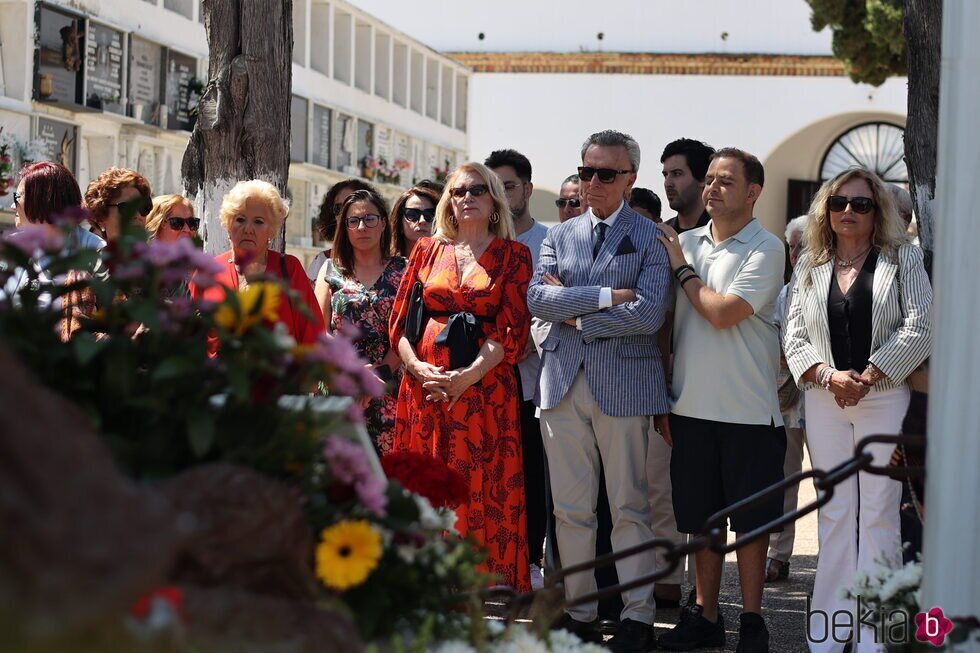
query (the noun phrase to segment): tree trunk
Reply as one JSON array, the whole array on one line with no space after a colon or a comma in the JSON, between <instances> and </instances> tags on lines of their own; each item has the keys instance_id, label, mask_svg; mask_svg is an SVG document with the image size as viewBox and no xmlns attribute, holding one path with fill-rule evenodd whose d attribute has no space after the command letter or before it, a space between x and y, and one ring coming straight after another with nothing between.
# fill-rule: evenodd
<instances>
[{"instance_id":1,"label":"tree trunk","mask_svg":"<svg viewBox=\"0 0 980 653\"><path fill-rule=\"evenodd\" d=\"M199 116L183 158L182 173L186 194L194 203L197 214L202 220L202 235L207 253L219 253L230 249L228 234L218 220L223 196L240 180L260 179L270 182L285 196L289 163L291 76L293 39L292 0L202 0L210 56L208 81L199 104Z\"/></svg>"},{"instance_id":2,"label":"tree trunk","mask_svg":"<svg viewBox=\"0 0 980 653\"><path fill-rule=\"evenodd\" d=\"M934 238L934 215L936 182L942 23L942 2L938 0L906 0L905 30L908 64L908 112L905 136L905 154L909 175L909 184L915 210L921 246L932 251Z\"/></svg>"}]
</instances>

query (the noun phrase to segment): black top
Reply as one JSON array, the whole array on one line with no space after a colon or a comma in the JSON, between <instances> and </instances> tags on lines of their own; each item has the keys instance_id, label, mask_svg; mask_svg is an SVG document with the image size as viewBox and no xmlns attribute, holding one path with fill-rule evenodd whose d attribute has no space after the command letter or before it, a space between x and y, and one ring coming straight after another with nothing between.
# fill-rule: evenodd
<instances>
[{"instance_id":1,"label":"black top","mask_svg":"<svg viewBox=\"0 0 980 653\"><path fill-rule=\"evenodd\" d=\"M666 224L675 230L679 234L689 230L682 227L679 223L678 217L676 216L666 221ZM710 216L705 208L697 223L692 229L702 227L708 224Z\"/></svg>"},{"instance_id":2,"label":"black top","mask_svg":"<svg viewBox=\"0 0 980 653\"><path fill-rule=\"evenodd\" d=\"M868 255L856 279L845 295L838 284L836 272L831 275L831 284L828 299L828 318L832 352L835 365L838 370L855 370L861 373L867 366L870 355L872 332L873 281L877 258L877 252L873 249Z\"/></svg>"}]
</instances>

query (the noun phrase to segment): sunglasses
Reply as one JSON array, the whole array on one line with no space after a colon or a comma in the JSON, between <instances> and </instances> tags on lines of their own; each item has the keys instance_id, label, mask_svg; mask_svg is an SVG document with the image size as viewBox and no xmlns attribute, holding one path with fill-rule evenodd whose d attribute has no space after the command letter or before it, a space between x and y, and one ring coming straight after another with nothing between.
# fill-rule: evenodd
<instances>
[{"instance_id":1,"label":"sunglasses","mask_svg":"<svg viewBox=\"0 0 980 653\"><path fill-rule=\"evenodd\" d=\"M380 216L373 214L368 214L363 216L350 216L346 218L345 223L349 229L357 229L362 222L365 227L370 229L378 226L381 220Z\"/></svg>"},{"instance_id":2,"label":"sunglasses","mask_svg":"<svg viewBox=\"0 0 980 653\"><path fill-rule=\"evenodd\" d=\"M450 194L451 192L452 197L460 199L465 197L467 193L468 193L474 197L480 197L487 193L489 190L488 186L483 184L478 184L467 187L458 187L451 189Z\"/></svg>"},{"instance_id":3,"label":"sunglasses","mask_svg":"<svg viewBox=\"0 0 980 653\"><path fill-rule=\"evenodd\" d=\"M607 184L612 183L618 174L628 174L634 172L628 169L620 170L609 168L598 168L587 166L578 167L579 178L584 181L591 181L594 175L597 175L600 182Z\"/></svg>"},{"instance_id":4,"label":"sunglasses","mask_svg":"<svg viewBox=\"0 0 980 653\"><path fill-rule=\"evenodd\" d=\"M850 203L852 211L858 214L866 214L876 207L872 198L864 197L855 197L849 198L845 196L833 195L828 198L828 206L831 212L843 212Z\"/></svg>"},{"instance_id":5,"label":"sunglasses","mask_svg":"<svg viewBox=\"0 0 980 653\"><path fill-rule=\"evenodd\" d=\"M152 199L140 196L141 197L125 202L110 204L106 204L107 207L120 209L121 213L124 209L137 211L142 217L147 217L152 210Z\"/></svg>"},{"instance_id":6,"label":"sunglasses","mask_svg":"<svg viewBox=\"0 0 980 653\"><path fill-rule=\"evenodd\" d=\"M190 231L198 231L200 224L200 219L193 217L186 218L174 217L168 217L167 222L169 226L173 231L178 232L182 231L183 227L186 225Z\"/></svg>"},{"instance_id":7,"label":"sunglasses","mask_svg":"<svg viewBox=\"0 0 980 653\"><path fill-rule=\"evenodd\" d=\"M413 223L417 223L420 219L431 224L434 221L436 212L435 208L420 209L414 208L404 208L402 213L405 219Z\"/></svg>"},{"instance_id":8,"label":"sunglasses","mask_svg":"<svg viewBox=\"0 0 980 653\"><path fill-rule=\"evenodd\" d=\"M560 198L555 200L555 204L559 209L563 209L566 205L572 208L579 208L581 204L580 199L574 198Z\"/></svg>"}]
</instances>

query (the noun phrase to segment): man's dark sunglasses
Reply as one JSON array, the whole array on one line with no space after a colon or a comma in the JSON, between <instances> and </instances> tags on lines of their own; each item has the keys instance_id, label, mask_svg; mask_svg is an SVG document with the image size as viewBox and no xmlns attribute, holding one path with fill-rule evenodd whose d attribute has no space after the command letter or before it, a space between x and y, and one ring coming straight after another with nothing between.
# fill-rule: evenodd
<instances>
[{"instance_id":1,"label":"man's dark sunglasses","mask_svg":"<svg viewBox=\"0 0 980 653\"><path fill-rule=\"evenodd\" d=\"M836 212L843 212L849 204L854 212L858 214L867 214L876 206L872 198L864 197L855 197L849 198L845 196L833 195L828 198L828 206L831 211Z\"/></svg>"},{"instance_id":2,"label":"man's dark sunglasses","mask_svg":"<svg viewBox=\"0 0 980 653\"><path fill-rule=\"evenodd\" d=\"M186 224L190 231L197 231L200 226L200 219L193 217L188 218L172 217L168 217L167 222L169 226L173 231L178 232L182 230L185 224Z\"/></svg>"},{"instance_id":3,"label":"man's dark sunglasses","mask_svg":"<svg viewBox=\"0 0 980 653\"><path fill-rule=\"evenodd\" d=\"M147 217L153 209L152 199L142 196L129 201L105 205L108 207L114 207L118 209L122 212L125 210L132 210L139 213L143 217Z\"/></svg>"},{"instance_id":4,"label":"man's dark sunglasses","mask_svg":"<svg viewBox=\"0 0 980 653\"><path fill-rule=\"evenodd\" d=\"M435 208L420 209L416 208L403 208L403 216L410 222L416 223L421 219L431 224L434 220L436 211Z\"/></svg>"},{"instance_id":5,"label":"man's dark sunglasses","mask_svg":"<svg viewBox=\"0 0 980 653\"><path fill-rule=\"evenodd\" d=\"M479 197L487 193L489 190L488 186L483 184L477 184L467 187L464 186L451 189L451 195L455 198L464 198L468 192L470 194L474 197Z\"/></svg>"},{"instance_id":6,"label":"man's dark sunglasses","mask_svg":"<svg viewBox=\"0 0 980 653\"><path fill-rule=\"evenodd\" d=\"M609 168L596 168L588 166L583 166L578 168L579 178L584 181L590 181L594 175L598 175L599 181L607 184L612 183L618 174L628 174L634 171L629 169L620 170Z\"/></svg>"},{"instance_id":7,"label":"man's dark sunglasses","mask_svg":"<svg viewBox=\"0 0 980 653\"><path fill-rule=\"evenodd\" d=\"M579 208L581 204L580 200L576 198L559 198L555 200L555 204L559 209L563 209L566 205L572 208Z\"/></svg>"}]
</instances>

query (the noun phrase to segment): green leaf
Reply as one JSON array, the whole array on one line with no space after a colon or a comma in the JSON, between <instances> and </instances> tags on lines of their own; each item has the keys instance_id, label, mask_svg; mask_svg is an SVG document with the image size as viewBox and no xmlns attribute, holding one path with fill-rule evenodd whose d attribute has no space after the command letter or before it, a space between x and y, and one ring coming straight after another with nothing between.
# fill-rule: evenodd
<instances>
[{"instance_id":1,"label":"green leaf","mask_svg":"<svg viewBox=\"0 0 980 653\"><path fill-rule=\"evenodd\" d=\"M188 434L190 443L195 455L200 458L207 454L213 445L215 430L215 421L214 417L211 413L202 411L193 413L190 416L188 426Z\"/></svg>"},{"instance_id":2,"label":"green leaf","mask_svg":"<svg viewBox=\"0 0 980 653\"><path fill-rule=\"evenodd\" d=\"M75 350L75 355L76 359L81 366L86 366L91 363L94 358L105 349L109 342L108 340L98 340L90 333L84 332L80 332L70 341Z\"/></svg>"},{"instance_id":3,"label":"green leaf","mask_svg":"<svg viewBox=\"0 0 980 653\"><path fill-rule=\"evenodd\" d=\"M166 359L152 371L152 379L155 381L161 381L168 380L191 374L198 370L194 362L186 358L180 357L172 357Z\"/></svg>"}]
</instances>

